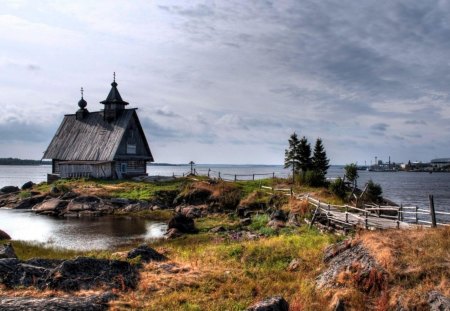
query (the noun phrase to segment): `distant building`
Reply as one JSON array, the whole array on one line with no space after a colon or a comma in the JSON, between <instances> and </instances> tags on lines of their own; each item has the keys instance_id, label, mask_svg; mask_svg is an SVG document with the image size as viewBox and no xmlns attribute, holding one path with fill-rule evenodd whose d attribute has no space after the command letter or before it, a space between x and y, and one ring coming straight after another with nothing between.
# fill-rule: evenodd
<instances>
[{"instance_id":1,"label":"distant building","mask_svg":"<svg viewBox=\"0 0 450 311\"><path fill-rule=\"evenodd\" d=\"M433 167L442 168L440 167L450 166L450 158L439 158L431 160L431 164Z\"/></svg>"},{"instance_id":2,"label":"distant building","mask_svg":"<svg viewBox=\"0 0 450 311\"><path fill-rule=\"evenodd\" d=\"M103 111L90 112L86 109L87 103L82 96L78 103L79 109L73 114L65 115L63 120L51 142L44 154L43 159L52 159L52 173L62 178L83 177L106 178L118 179L142 175L147 175L146 166L147 162L153 162L154 160L136 111L138 109L126 109L127 103L121 99L114 76L114 80L111 85L112 87L106 99L100 102L104 107Z\"/></svg>"}]
</instances>

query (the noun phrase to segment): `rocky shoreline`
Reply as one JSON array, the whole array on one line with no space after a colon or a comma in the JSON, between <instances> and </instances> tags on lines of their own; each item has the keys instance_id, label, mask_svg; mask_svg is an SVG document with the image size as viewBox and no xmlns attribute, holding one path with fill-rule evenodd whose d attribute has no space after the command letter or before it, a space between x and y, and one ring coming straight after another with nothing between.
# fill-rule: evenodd
<instances>
[{"instance_id":1,"label":"rocky shoreline","mask_svg":"<svg viewBox=\"0 0 450 311\"><path fill-rule=\"evenodd\" d=\"M38 214L49 215L56 217L97 217L113 214L127 214L163 210L169 210L172 216L168 223L165 243L173 242L171 251L167 251L165 244L160 243L160 249L142 245L125 252L111 253L107 259L82 256L69 259L52 259L34 258L26 260L18 259L11 244L0 245L0 310L25 310L36 309L59 310L107 310L117 299L148 287L150 296L157 290L156 284L160 278L163 286L175 292L190 284L189 277L196 264L187 269L171 258L191 260L188 255L197 248L205 247L200 256L206 256L215 244L223 252L211 262L216 266L217 260L236 259L239 269L233 276L230 267L210 279L206 284L215 280L221 284L232 278L234 285L245 270L244 279L251 277L260 278L254 271L262 271L264 263L259 260L272 260L272 243L280 243L280 259L273 262L274 265L286 265L282 270L277 270L286 280L297 274L302 277L308 272L315 276L312 282L313 290L322 293L334 293L329 306L321 306L321 310L346 310L360 303L348 297L348 293L354 291L357 298L362 295L373 304L387 304L388 290L395 282L393 275L398 272L389 268L386 262L377 257L377 249L370 248L372 244L357 236L323 247L303 258L304 246L289 238L301 232L309 234L303 221L309 210L302 203L289 201L283 196L255 191L243 198L238 190L209 182L200 182L177 190L157 190L151 200L135 200L116 197L107 197L54 186L45 194L29 188L27 197L21 196L21 192L14 188L8 188L9 193L0 194L0 208L27 209ZM268 296L261 300L246 304L247 310L289 310L290 302L293 309L299 305L276 292L274 296ZM433 289L427 291L421 306L427 310L450 310L450 301L445 292ZM57 297L36 297L1 294L2 287L8 292L26 289L58 292ZM407 310L401 296L392 310ZM414 278L415 270L403 272L405 279ZM261 289L255 285L250 291L255 298ZM8 234L0 230L0 240L9 240ZM303 251L292 252L284 244ZM187 247L176 255L176 247ZM310 264L314 257L319 259L315 266ZM84 291L95 291L95 294L79 294ZM198 278L200 273L193 271L193 279ZM440 264L435 264L436 271L441 271ZM211 222L207 227L197 224ZM141 282L150 276L151 281ZM334 237L328 241L340 241ZM307 245L313 242L301 240ZM172 279L180 281L172 285ZM255 264L258 268L251 272ZM288 234L285 241L283 234Z\"/></svg>"}]
</instances>

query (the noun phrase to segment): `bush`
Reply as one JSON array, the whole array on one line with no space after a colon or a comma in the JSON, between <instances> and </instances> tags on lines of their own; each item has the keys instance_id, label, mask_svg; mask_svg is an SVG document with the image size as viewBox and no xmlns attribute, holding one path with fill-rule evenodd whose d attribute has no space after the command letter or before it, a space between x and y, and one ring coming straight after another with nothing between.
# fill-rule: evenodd
<instances>
[{"instance_id":1,"label":"bush","mask_svg":"<svg viewBox=\"0 0 450 311\"><path fill-rule=\"evenodd\" d=\"M345 185L343 180L341 179L343 178L338 177L337 179L331 182L329 186L329 190L335 195L342 199L344 198L346 194L345 191Z\"/></svg>"},{"instance_id":2,"label":"bush","mask_svg":"<svg viewBox=\"0 0 450 311\"><path fill-rule=\"evenodd\" d=\"M324 185L325 183L325 176L321 172L313 170L313 171L310 170L305 173L305 174L302 181L303 183L312 187L320 187Z\"/></svg>"},{"instance_id":3,"label":"bush","mask_svg":"<svg viewBox=\"0 0 450 311\"><path fill-rule=\"evenodd\" d=\"M382 188L380 184L377 184L375 183L371 180L370 179L367 185L366 196L367 200L377 203L381 201L382 199Z\"/></svg>"}]
</instances>

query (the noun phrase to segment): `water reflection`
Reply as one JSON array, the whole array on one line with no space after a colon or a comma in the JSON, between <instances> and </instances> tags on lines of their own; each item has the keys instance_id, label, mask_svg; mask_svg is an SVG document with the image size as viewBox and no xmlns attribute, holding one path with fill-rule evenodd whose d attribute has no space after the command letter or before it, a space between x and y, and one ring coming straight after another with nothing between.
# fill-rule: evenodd
<instances>
[{"instance_id":1,"label":"water reflection","mask_svg":"<svg viewBox=\"0 0 450 311\"><path fill-rule=\"evenodd\" d=\"M40 242L52 246L65 248L82 250L105 249L126 244L132 241L160 238L164 233L167 227L165 223L153 222L148 220L130 217L121 217L107 216L96 218L68 218L62 219L39 215L26 211L0 209L0 228L6 232L15 240L20 240Z\"/></svg>"}]
</instances>

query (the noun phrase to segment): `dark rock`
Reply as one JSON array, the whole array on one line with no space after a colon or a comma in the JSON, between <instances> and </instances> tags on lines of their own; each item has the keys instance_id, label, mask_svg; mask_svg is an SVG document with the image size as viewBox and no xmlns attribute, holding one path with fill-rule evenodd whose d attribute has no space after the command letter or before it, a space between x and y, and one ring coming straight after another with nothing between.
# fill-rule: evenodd
<instances>
[{"instance_id":1,"label":"dark rock","mask_svg":"<svg viewBox=\"0 0 450 311\"><path fill-rule=\"evenodd\" d=\"M27 181L29 182L24 183L21 188L23 190L27 190L32 188L34 184L32 181Z\"/></svg>"},{"instance_id":2,"label":"dark rock","mask_svg":"<svg viewBox=\"0 0 450 311\"><path fill-rule=\"evenodd\" d=\"M9 288L19 287L26 287L33 286L39 288L44 288L45 284L45 280L49 272L49 270L45 268L27 264L26 262L21 262L20 260L12 258L6 259L0 259L0 282Z\"/></svg>"},{"instance_id":3,"label":"dark rock","mask_svg":"<svg viewBox=\"0 0 450 311\"><path fill-rule=\"evenodd\" d=\"M15 193L7 194L2 194L0 191L0 207L7 207L11 208L17 205L20 200L19 196Z\"/></svg>"},{"instance_id":4,"label":"dark rock","mask_svg":"<svg viewBox=\"0 0 450 311\"><path fill-rule=\"evenodd\" d=\"M159 253L155 250L151 248L144 244L134 249L129 251L127 255L127 259L132 259L137 257L140 256L142 261L144 262L155 261L163 261L167 259L167 257Z\"/></svg>"},{"instance_id":5,"label":"dark rock","mask_svg":"<svg viewBox=\"0 0 450 311\"><path fill-rule=\"evenodd\" d=\"M6 244L0 245L0 259L5 258L17 258L17 254L16 256L13 246L10 244L12 243L10 243Z\"/></svg>"},{"instance_id":6,"label":"dark rock","mask_svg":"<svg viewBox=\"0 0 450 311\"><path fill-rule=\"evenodd\" d=\"M215 227L210 230L210 232L215 233L224 232L227 230L222 226L217 226L219 227Z\"/></svg>"},{"instance_id":7,"label":"dark rock","mask_svg":"<svg viewBox=\"0 0 450 311\"><path fill-rule=\"evenodd\" d=\"M169 228L165 234L165 238L168 239L173 239L181 236L182 234L179 230L175 228L171 228L170 230Z\"/></svg>"},{"instance_id":8,"label":"dark rock","mask_svg":"<svg viewBox=\"0 0 450 311\"><path fill-rule=\"evenodd\" d=\"M17 205L11 207L14 209L30 209L35 205L39 203L40 203L46 199L46 195L36 195L38 196L33 196L29 198L24 199L19 201Z\"/></svg>"},{"instance_id":9,"label":"dark rock","mask_svg":"<svg viewBox=\"0 0 450 311\"><path fill-rule=\"evenodd\" d=\"M40 289L50 289L67 291L71 291L84 289L105 288L114 288L124 290L130 288L135 288L138 280L138 273L135 267L128 262L115 260L106 260L81 257L73 260L58 261L54 260L34 259L27 261L22 261L15 259L0 259L0 283L3 283L6 287L11 288L22 286L27 287L33 286Z\"/></svg>"},{"instance_id":10,"label":"dark rock","mask_svg":"<svg viewBox=\"0 0 450 311\"><path fill-rule=\"evenodd\" d=\"M57 186L53 185L55 186L52 186L50 190L50 194L58 195L62 192L60 190Z\"/></svg>"},{"instance_id":11,"label":"dark rock","mask_svg":"<svg viewBox=\"0 0 450 311\"><path fill-rule=\"evenodd\" d=\"M341 299L338 299L334 306L333 310L336 311L344 311L346 310L345 306L345 302Z\"/></svg>"},{"instance_id":12,"label":"dark rock","mask_svg":"<svg viewBox=\"0 0 450 311\"><path fill-rule=\"evenodd\" d=\"M240 224L243 226L247 226L251 224L252 222L251 218L245 218L240 220Z\"/></svg>"},{"instance_id":13,"label":"dark rock","mask_svg":"<svg viewBox=\"0 0 450 311\"><path fill-rule=\"evenodd\" d=\"M116 296L110 292L108 292L101 295L82 297L78 296L68 297L48 297L44 298L22 297L0 297L0 310L7 311L18 311L41 310L55 310L78 311L105 311L109 309L108 305L109 301L113 300Z\"/></svg>"},{"instance_id":14,"label":"dark rock","mask_svg":"<svg viewBox=\"0 0 450 311\"><path fill-rule=\"evenodd\" d=\"M277 296L275 297L268 298L256 303L248 308L247 307L247 311L288 311L289 309L289 305L283 297Z\"/></svg>"},{"instance_id":15,"label":"dark rock","mask_svg":"<svg viewBox=\"0 0 450 311\"><path fill-rule=\"evenodd\" d=\"M72 191L69 191L65 193L61 196L60 195L60 199L65 200L70 200L75 198L79 196L78 194Z\"/></svg>"},{"instance_id":16,"label":"dark rock","mask_svg":"<svg viewBox=\"0 0 450 311\"><path fill-rule=\"evenodd\" d=\"M270 219L273 220L283 221L283 222L287 221L287 217L286 213L282 210L276 210L271 214Z\"/></svg>"},{"instance_id":17,"label":"dark rock","mask_svg":"<svg viewBox=\"0 0 450 311\"><path fill-rule=\"evenodd\" d=\"M0 229L0 240L11 240L11 238L7 233Z\"/></svg>"},{"instance_id":18,"label":"dark rock","mask_svg":"<svg viewBox=\"0 0 450 311\"><path fill-rule=\"evenodd\" d=\"M118 205L116 206L123 207L129 205L133 203L135 203L130 200L125 198L113 198L109 201L114 205Z\"/></svg>"},{"instance_id":19,"label":"dark rock","mask_svg":"<svg viewBox=\"0 0 450 311\"><path fill-rule=\"evenodd\" d=\"M199 231L198 230L195 226L194 220L191 218L189 218L184 215L180 214L176 214L175 216L170 219L168 225L168 229L170 229L174 228L178 230L183 233L196 233Z\"/></svg>"},{"instance_id":20,"label":"dark rock","mask_svg":"<svg viewBox=\"0 0 450 311\"><path fill-rule=\"evenodd\" d=\"M1 188L0 189L0 193L5 194L13 193L18 192L21 190L16 186L6 186Z\"/></svg>"},{"instance_id":21,"label":"dark rock","mask_svg":"<svg viewBox=\"0 0 450 311\"><path fill-rule=\"evenodd\" d=\"M431 311L450 311L450 298L446 297L439 292L437 291L431 291L428 295L428 303Z\"/></svg>"},{"instance_id":22,"label":"dark rock","mask_svg":"<svg viewBox=\"0 0 450 311\"><path fill-rule=\"evenodd\" d=\"M41 203L34 206L33 206L32 210L39 214L43 214L58 215L68 204L68 202L57 198L52 198L50 199L45 201Z\"/></svg>"}]
</instances>

